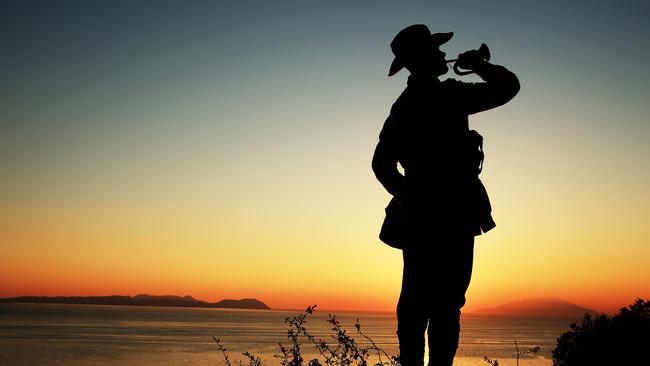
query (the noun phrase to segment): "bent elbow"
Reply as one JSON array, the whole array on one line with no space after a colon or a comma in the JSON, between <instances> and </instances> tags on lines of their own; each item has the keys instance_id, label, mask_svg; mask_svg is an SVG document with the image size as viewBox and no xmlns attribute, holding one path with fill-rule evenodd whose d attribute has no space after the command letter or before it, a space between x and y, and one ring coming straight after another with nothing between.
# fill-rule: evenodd
<instances>
[{"instance_id":1,"label":"bent elbow","mask_svg":"<svg viewBox=\"0 0 650 366\"><path fill-rule=\"evenodd\" d=\"M386 181L390 179L391 173L385 162L379 159L373 159L371 166L374 174L376 178L381 184L385 186Z\"/></svg>"},{"instance_id":2,"label":"bent elbow","mask_svg":"<svg viewBox=\"0 0 650 366\"><path fill-rule=\"evenodd\" d=\"M376 156L376 154L375 154L372 159L371 163L371 167L375 175L377 175L378 170L380 169L380 165Z\"/></svg>"},{"instance_id":3,"label":"bent elbow","mask_svg":"<svg viewBox=\"0 0 650 366\"><path fill-rule=\"evenodd\" d=\"M508 101L514 98L519 92L521 88L521 86L519 80L515 74L511 72L511 79L507 101Z\"/></svg>"},{"instance_id":4,"label":"bent elbow","mask_svg":"<svg viewBox=\"0 0 650 366\"><path fill-rule=\"evenodd\" d=\"M384 171L386 170L387 160L386 150L384 145L381 140L377 145L373 154L371 165L373 171L377 177L381 176Z\"/></svg>"},{"instance_id":5,"label":"bent elbow","mask_svg":"<svg viewBox=\"0 0 650 366\"><path fill-rule=\"evenodd\" d=\"M520 90L521 89L521 85L519 80L516 75L513 74L513 88L512 97L516 96Z\"/></svg>"}]
</instances>

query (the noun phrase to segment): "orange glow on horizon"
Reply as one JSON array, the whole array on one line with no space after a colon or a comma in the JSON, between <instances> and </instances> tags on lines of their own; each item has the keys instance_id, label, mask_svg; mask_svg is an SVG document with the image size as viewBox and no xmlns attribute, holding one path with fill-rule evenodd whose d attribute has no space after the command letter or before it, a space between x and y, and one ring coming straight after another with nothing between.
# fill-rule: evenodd
<instances>
[{"instance_id":1,"label":"orange glow on horizon","mask_svg":"<svg viewBox=\"0 0 650 366\"><path fill-rule=\"evenodd\" d=\"M115 211L109 207L84 209L95 213L80 216L72 206L57 215L24 208L4 217L0 226L0 236L14 248L4 253L0 276L0 297L31 295L57 296L132 295L143 293L158 295L189 295L201 300L214 302L226 298L256 298L277 309L301 309L313 303L326 310L394 311L401 280L401 254L375 239L382 201L367 206L370 214L362 218L351 212L338 217L318 215L309 220L289 214L277 224L269 217L259 216L257 228L248 226L251 215L223 219L200 212L180 218L172 214L146 210L121 214L114 203ZM556 232L538 231L533 223L538 221L504 217L495 231L477 239L473 278L468 294L467 311L527 298L557 297L594 310L612 313L631 303L638 297L650 297L647 286L650 276L642 259L650 256L650 251L638 231L628 230L617 238L606 231L598 234L567 226ZM303 223L301 227L286 231L284 224L292 219ZM628 250L606 244L617 239L627 242ZM357 221L353 229L342 227L340 223ZM213 223L225 221L229 227L216 228Z\"/></svg>"}]
</instances>

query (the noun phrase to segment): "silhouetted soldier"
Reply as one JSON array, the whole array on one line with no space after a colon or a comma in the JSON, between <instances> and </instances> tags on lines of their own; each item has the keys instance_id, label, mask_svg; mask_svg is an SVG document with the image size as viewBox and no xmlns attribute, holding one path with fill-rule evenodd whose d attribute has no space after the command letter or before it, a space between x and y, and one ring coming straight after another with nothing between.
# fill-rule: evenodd
<instances>
[{"instance_id":1,"label":"silhouetted soldier","mask_svg":"<svg viewBox=\"0 0 650 366\"><path fill-rule=\"evenodd\" d=\"M468 127L468 115L487 110L505 104L519 92L518 78L505 68L485 61L476 49L459 55L457 66L475 71L485 82L468 83L450 79L439 81L438 77L448 71L445 55L438 47L452 38L453 33L431 33L425 25L412 25L399 32L390 44L395 58L390 68L389 77L405 67L411 74L406 88L394 104L380 134L372 163L377 179L402 207L400 215L408 215L408 228L403 246L404 267L401 293L397 307L398 335L402 366L423 366L424 352L424 334L428 326L429 366L451 366L458 346L460 310L465 303L465 293L470 281L473 259L474 237L494 227L488 196L478 176L482 159L482 138ZM397 168L398 161L405 171L403 176Z\"/></svg>"}]
</instances>

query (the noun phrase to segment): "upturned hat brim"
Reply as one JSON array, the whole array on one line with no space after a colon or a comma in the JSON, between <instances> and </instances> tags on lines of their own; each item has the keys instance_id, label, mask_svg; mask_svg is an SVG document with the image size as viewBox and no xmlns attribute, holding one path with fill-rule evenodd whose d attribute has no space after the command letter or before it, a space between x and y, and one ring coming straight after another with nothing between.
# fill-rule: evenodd
<instances>
[{"instance_id":1,"label":"upturned hat brim","mask_svg":"<svg viewBox=\"0 0 650 366\"><path fill-rule=\"evenodd\" d=\"M443 33L435 33L431 34L431 39L433 42L434 46L438 47L443 44L449 41L453 36L453 32L445 32ZM401 58L396 55L391 64L389 70L388 77L392 76L399 72L405 66ZM395 53L395 48L391 45L394 53Z\"/></svg>"}]
</instances>

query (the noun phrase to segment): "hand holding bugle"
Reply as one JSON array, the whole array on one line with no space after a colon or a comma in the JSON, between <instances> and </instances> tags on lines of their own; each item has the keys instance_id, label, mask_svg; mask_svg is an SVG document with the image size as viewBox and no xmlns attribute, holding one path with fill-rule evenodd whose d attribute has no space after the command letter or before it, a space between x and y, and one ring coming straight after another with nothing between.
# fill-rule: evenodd
<instances>
[{"instance_id":1,"label":"hand holding bugle","mask_svg":"<svg viewBox=\"0 0 650 366\"><path fill-rule=\"evenodd\" d=\"M458 58L450 60L446 60L447 63L454 63L453 70L458 75L466 75L474 73L472 66L482 61L490 61L490 51L488 47L485 43L482 43L478 50L471 50L463 53L458 56ZM467 71L461 70L461 68L466 70Z\"/></svg>"}]
</instances>

